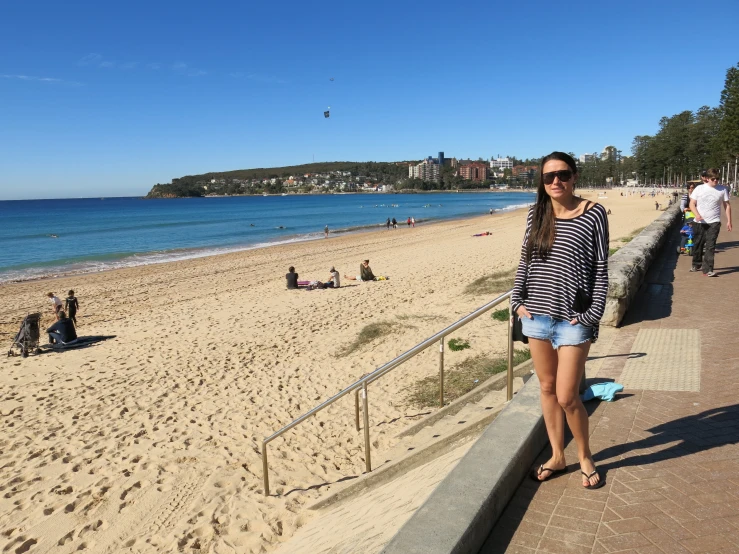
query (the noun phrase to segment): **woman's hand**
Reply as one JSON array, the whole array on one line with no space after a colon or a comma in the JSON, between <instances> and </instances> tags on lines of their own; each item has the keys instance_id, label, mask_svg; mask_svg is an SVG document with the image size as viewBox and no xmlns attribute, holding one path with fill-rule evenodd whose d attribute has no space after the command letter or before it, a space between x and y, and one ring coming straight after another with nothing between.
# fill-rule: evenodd
<instances>
[{"instance_id":1,"label":"woman's hand","mask_svg":"<svg viewBox=\"0 0 739 554\"><path fill-rule=\"evenodd\" d=\"M577 318L573 318L570 322L571 325L575 325L580 323L578 319Z\"/></svg>"},{"instance_id":2,"label":"woman's hand","mask_svg":"<svg viewBox=\"0 0 739 554\"><path fill-rule=\"evenodd\" d=\"M520 318L524 318L533 319L533 317L528 311L525 305L521 305L516 311L517 314Z\"/></svg>"}]
</instances>

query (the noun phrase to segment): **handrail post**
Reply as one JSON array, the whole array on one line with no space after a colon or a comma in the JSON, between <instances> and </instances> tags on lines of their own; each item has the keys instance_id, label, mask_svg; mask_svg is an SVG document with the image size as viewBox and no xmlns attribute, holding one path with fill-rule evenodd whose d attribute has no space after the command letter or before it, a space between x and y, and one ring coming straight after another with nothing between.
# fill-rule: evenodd
<instances>
[{"instance_id":1,"label":"handrail post","mask_svg":"<svg viewBox=\"0 0 739 554\"><path fill-rule=\"evenodd\" d=\"M440 388L439 397L440 407L443 408L444 406L444 339L442 338L439 343L439 366Z\"/></svg>"},{"instance_id":2,"label":"handrail post","mask_svg":"<svg viewBox=\"0 0 739 554\"><path fill-rule=\"evenodd\" d=\"M512 306L512 301L509 304L508 338L507 367L507 401L511 401L513 396L513 353L514 349L513 338L513 328L514 316Z\"/></svg>"},{"instance_id":3,"label":"handrail post","mask_svg":"<svg viewBox=\"0 0 739 554\"><path fill-rule=\"evenodd\" d=\"M363 409L364 428L365 448L366 471L371 473L371 460L369 426L367 383L365 381L362 387Z\"/></svg>"},{"instance_id":4,"label":"handrail post","mask_svg":"<svg viewBox=\"0 0 739 554\"><path fill-rule=\"evenodd\" d=\"M359 389L355 389L354 393L355 407L355 423L356 431L360 431L359 412Z\"/></svg>"},{"instance_id":5,"label":"handrail post","mask_svg":"<svg viewBox=\"0 0 739 554\"><path fill-rule=\"evenodd\" d=\"M267 460L267 442L263 440L262 449L263 477L264 491L264 495L268 497L270 493L269 488L268 461Z\"/></svg>"}]
</instances>

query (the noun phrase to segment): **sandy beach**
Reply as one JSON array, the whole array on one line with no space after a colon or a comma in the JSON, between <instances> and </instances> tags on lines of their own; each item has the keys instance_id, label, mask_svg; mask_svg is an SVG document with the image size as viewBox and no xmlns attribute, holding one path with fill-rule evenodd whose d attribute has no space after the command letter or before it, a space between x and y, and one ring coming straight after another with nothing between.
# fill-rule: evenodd
<instances>
[{"instance_id":1,"label":"sandy beach","mask_svg":"<svg viewBox=\"0 0 739 554\"><path fill-rule=\"evenodd\" d=\"M261 440L359 378L493 298L463 293L467 285L485 275L516 266L525 224L525 211L345 236L198 259L87 275L0 286L4 307L0 325L0 338L8 348L25 313L42 311L44 328L53 322L46 292L53 291L63 298L73 288L80 302L78 334L115 336L87 348L20 358L1 357L0 436L0 546L5 551L66 553L82 549L92 552L271 552L306 521L305 509L343 477L360 475L364 468L362 436L354 430L353 399L348 397L270 444L271 497L262 496ZM369 388L373 453L389 448L396 433L416 419L419 408L408 403L407 392L418 379L437 373L437 353L430 349ZM609 209L611 246L658 217L653 198L625 197L608 190L608 197L597 200ZM471 343L472 349L448 354L448 366L479 353L504 354L506 326L485 316L458 335ZM343 279L340 290L286 291L284 275L292 264L303 279L328 280L331 265L342 274L358 274L360 260L367 258L376 275L389 275L388 281L364 283ZM388 325L393 333L343 355L362 329L371 322ZM471 237L488 230L493 236ZM595 201L597 192L583 194Z\"/></svg>"}]
</instances>

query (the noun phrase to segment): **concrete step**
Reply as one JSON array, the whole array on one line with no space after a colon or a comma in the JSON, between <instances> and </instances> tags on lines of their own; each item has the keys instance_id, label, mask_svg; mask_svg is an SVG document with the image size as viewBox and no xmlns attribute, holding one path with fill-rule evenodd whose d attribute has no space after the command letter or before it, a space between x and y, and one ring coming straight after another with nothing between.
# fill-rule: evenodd
<instances>
[{"instance_id":1,"label":"concrete step","mask_svg":"<svg viewBox=\"0 0 739 554\"><path fill-rule=\"evenodd\" d=\"M449 415L458 413L463 407L470 403L475 403L487 395L492 391L502 391L504 399L507 380L507 376L505 372L493 376L468 393L448 404L434 413L420 420L402 431L398 435L399 438L415 434L421 429ZM527 378L533 372L533 365L531 359L515 367L513 371L514 377L520 377Z\"/></svg>"},{"instance_id":2,"label":"concrete step","mask_svg":"<svg viewBox=\"0 0 739 554\"><path fill-rule=\"evenodd\" d=\"M479 435L496 416L505 405L506 392L492 390L478 398L476 402L463 404L456 413L447 414L428 425L422 426L414 434L400 437L397 443L387 450L372 454L375 465L372 471L349 483L321 499L309 508L316 510L347 500L390 481L401 475L442 455ZM514 380L514 392L519 390L524 384L524 380L517 376Z\"/></svg>"}]
</instances>

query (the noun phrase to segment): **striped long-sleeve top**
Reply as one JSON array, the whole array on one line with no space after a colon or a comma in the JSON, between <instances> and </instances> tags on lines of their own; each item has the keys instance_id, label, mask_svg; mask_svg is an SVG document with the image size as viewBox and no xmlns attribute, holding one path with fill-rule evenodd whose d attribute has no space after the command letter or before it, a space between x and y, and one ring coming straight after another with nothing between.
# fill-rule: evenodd
<instances>
[{"instance_id":1,"label":"striped long-sleeve top","mask_svg":"<svg viewBox=\"0 0 739 554\"><path fill-rule=\"evenodd\" d=\"M593 343L597 340L600 320L604 313L608 281L609 234L607 216L604 208L599 203L572 219L555 219L555 239L549 255L544 260L533 251L531 261L526 261L526 245L531 229L534 207L530 209L511 301L514 312L523 304L530 313L569 321L576 318L583 325L594 328ZM592 301L589 308L582 313L574 310L578 290L582 291L580 295Z\"/></svg>"}]
</instances>

